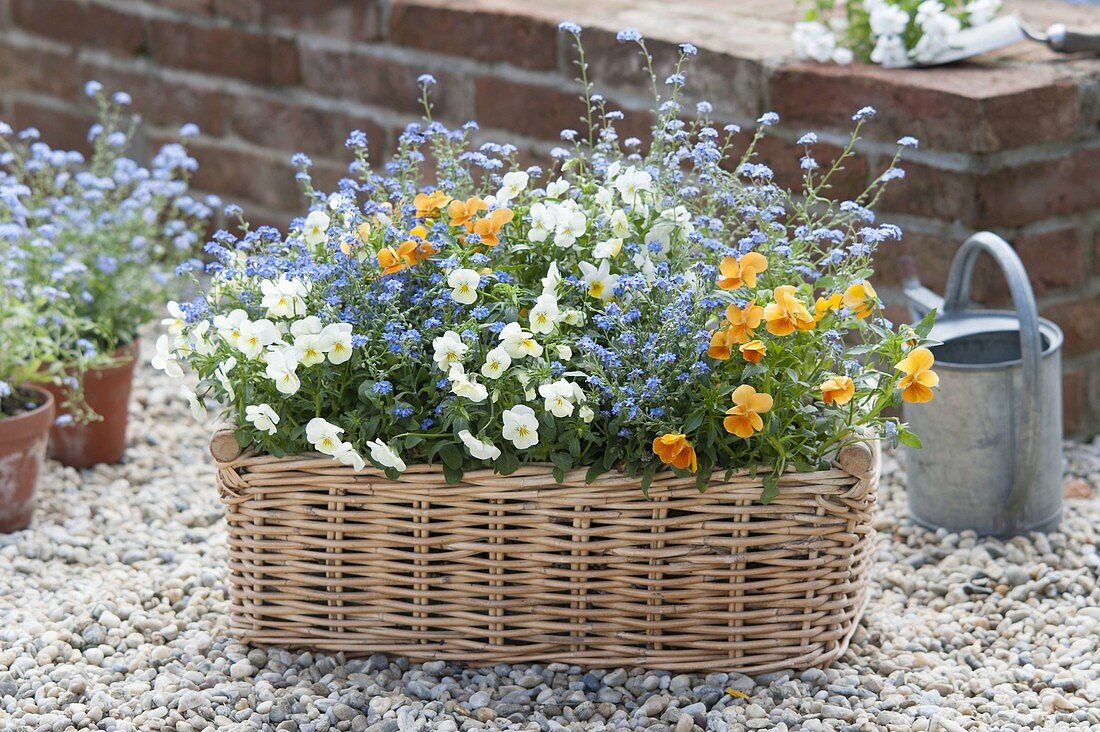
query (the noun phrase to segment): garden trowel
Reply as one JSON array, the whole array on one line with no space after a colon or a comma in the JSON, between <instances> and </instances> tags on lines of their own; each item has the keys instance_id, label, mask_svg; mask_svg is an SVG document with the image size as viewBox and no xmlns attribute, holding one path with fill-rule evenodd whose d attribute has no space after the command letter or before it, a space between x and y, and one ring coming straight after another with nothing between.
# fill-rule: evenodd
<instances>
[{"instance_id":1,"label":"garden trowel","mask_svg":"<svg viewBox=\"0 0 1100 732\"><path fill-rule=\"evenodd\" d=\"M923 61L910 60L900 64L883 64L898 67L938 66L973 57L1025 40L1031 40L1046 44L1051 50L1061 53L1100 53L1100 33L1088 33L1070 30L1063 24L1056 24L1049 27L1045 34L1033 33L1016 16L1002 16L983 25L962 30L952 37L949 48L929 60Z\"/></svg>"}]
</instances>

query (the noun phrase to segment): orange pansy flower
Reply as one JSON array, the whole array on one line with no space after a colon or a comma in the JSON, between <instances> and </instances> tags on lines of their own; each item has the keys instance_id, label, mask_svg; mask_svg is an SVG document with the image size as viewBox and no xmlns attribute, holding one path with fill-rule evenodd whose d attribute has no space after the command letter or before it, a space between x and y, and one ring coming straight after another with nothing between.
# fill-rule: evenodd
<instances>
[{"instance_id":1,"label":"orange pansy flower","mask_svg":"<svg viewBox=\"0 0 1100 732\"><path fill-rule=\"evenodd\" d=\"M753 332L760 324L764 316L764 309L756 304L754 299L748 303L743 309L738 307L734 304L729 305L726 310L726 319L729 324L729 337L731 343L745 343L749 341Z\"/></svg>"},{"instance_id":2,"label":"orange pansy flower","mask_svg":"<svg viewBox=\"0 0 1100 732\"><path fill-rule=\"evenodd\" d=\"M505 208L499 208L473 223L472 232L480 236L480 243L489 246L496 246L500 243L499 232L502 227L513 220L514 215L511 209Z\"/></svg>"},{"instance_id":3,"label":"orange pansy flower","mask_svg":"<svg viewBox=\"0 0 1100 732\"><path fill-rule=\"evenodd\" d=\"M850 309L860 319L865 319L871 315L878 301L877 294L868 281L853 283L845 292L843 296L843 304Z\"/></svg>"},{"instance_id":4,"label":"orange pansy flower","mask_svg":"<svg viewBox=\"0 0 1100 732\"><path fill-rule=\"evenodd\" d=\"M740 346L739 350L746 361L755 364L760 363L766 354L767 350L766 345L759 340L752 340Z\"/></svg>"},{"instance_id":5,"label":"orange pansy flower","mask_svg":"<svg viewBox=\"0 0 1100 732\"><path fill-rule=\"evenodd\" d=\"M783 285L776 288L774 292L775 302L768 305L764 308L763 315L767 330L774 335L781 336L788 335L796 330L808 330L814 326L814 318L810 314L805 304L795 296L796 288L789 285Z\"/></svg>"},{"instance_id":6,"label":"orange pansy flower","mask_svg":"<svg viewBox=\"0 0 1100 732\"><path fill-rule=\"evenodd\" d=\"M855 391L854 381L849 376L834 376L821 384L820 389L822 393L822 400L827 404L833 404L842 405L846 404L854 397Z\"/></svg>"},{"instance_id":7,"label":"orange pansy flower","mask_svg":"<svg viewBox=\"0 0 1100 732\"><path fill-rule=\"evenodd\" d=\"M726 430L739 437L749 438L756 432L763 430L763 421L760 415L771 410L773 403L773 397L766 393L759 393L750 385L744 384L736 388L731 395L734 406L727 410L723 423Z\"/></svg>"},{"instance_id":8,"label":"orange pansy flower","mask_svg":"<svg viewBox=\"0 0 1100 732\"><path fill-rule=\"evenodd\" d=\"M921 347L913 350L901 361L895 365L896 369L901 370L905 375L898 381L898 386L902 391L901 396L904 401L912 403L924 403L932 400L934 395L932 389L939 384L939 376L930 369L934 363L934 357L929 349Z\"/></svg>"},{"instance_id":9,"label":"orange pansy flower","mask_svg":"<svg viewBox=\"0 0 1100 732\"><path fill-rule=\"evenodd\" d=\"M450 218L450 226L463 226L469 231L473 230L473 219L477 212L488 210L488 204L482 199L476 196L472 196L464 202L456 199L451 201L447 207L447 212Z\"/></svg>"},{"instance_id":10,"label":"orange pansy flower","mask_svg":"<svg viewBox=\"0 0 1100 732\"><path fill-rule=\"evenodd\" d=\"M429 216L446 206L452 201L452 197L441 191L436 190L429 194L420 193L415 196L413 202L416 208L415 215L417 218Z\"/></svg>"},{"instance_id":11,"label":"orange pansy flower","mask_svg":"<svg viewBox=\"0 0 1100 732\"><path fill-rule=\"evenodd\" d=\"M758 252L748 252L739 259L731 256L722 257L719 268L720 274L717 283L718 287L725 290L736 289L744 285L755 289L757 275L767 269L768 265L766 258Z\"/></svg>"},{"instance_id":12,"label":"orange pansy flower","mask_svg":"<svg viewBox=\"0 0 1100 732\"><path fill-rule=\"evenodd\" d=\"M675 433L668 433L654 439L652 445L653 452L665 463L681 469L690 469L693 473L698 471L697 457L693 447L686 439L686 435Z\"/></svg>"},{"instance_id":13,"label":"orange pansy flower","mask_svg":"<svg viewBox=\"0 0 1100 732\"><path fill-rule=\"evenodd\" d=\"M728 335L728 330L720 329L712 333L709 347L707 352L709 357L719 360L728 360L731 355L731 345Z\"/></svg>"},{"instance_id":14,"label":"orange pansy flower","mask_svg":"<svg viewBox=\"0 0 1100 732\"><path fill-rule=\"evenodd\" d=\"M828 297L820 296L815 300L814 317L815 323L819 322L830 312L839 309L843 303L843 297L842 293L834 293Z\"/></svg>"}]
</instances>

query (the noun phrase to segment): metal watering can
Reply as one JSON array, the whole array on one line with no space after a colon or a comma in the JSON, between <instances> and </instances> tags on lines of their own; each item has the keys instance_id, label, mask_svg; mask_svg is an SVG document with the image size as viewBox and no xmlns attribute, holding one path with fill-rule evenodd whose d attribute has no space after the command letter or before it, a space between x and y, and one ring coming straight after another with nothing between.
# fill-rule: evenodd
<instances>
[{"instance_id":1,"label":"metal watering can","mask_svg":"<svg viewBox=\"0 0 1100 732\"><path fill-rule=\"evenodd\" d=\"M922 286L909 265L904 289L914 319L937 307L939 311L930 337L943 344L932 348L941 380L936 399L926 404L905 404L905 418L923 442L923 449L907 449L909 506L912 518L922 525L954 531L969 529L985 535L1010 536L1030 531L1053 531L1059 526L1062 509L1062 416L1060 351L1064 337L1058 325L1039 317L1031 286L1018 255L1002 238L984 231L967 238L951 265L944 299ZM1007 280L1016 312L970 309L970 290L974 267L982 251L992 255Z\"/></svg>"}]
</instances>

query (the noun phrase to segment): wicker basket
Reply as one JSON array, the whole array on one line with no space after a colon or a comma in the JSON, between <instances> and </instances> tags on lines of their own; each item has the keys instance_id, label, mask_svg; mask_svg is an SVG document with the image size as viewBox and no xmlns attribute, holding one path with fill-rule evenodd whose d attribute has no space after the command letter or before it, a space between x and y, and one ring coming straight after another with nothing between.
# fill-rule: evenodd
<instances>
[{"instance_id":1,"label":"wicker basket","mask_svg":"<svg viewBox=\"0 0 1100 732\"><path fill-rule=\"evenodd\" d=\"M227 512L234 626L249 643L365 654L381 652L422 660L440 659L476 665L555 661L596 667L641 666L674 670L735 670L748 673L826 665L844 653L866 601L879 463L878 452L861 444L845 450L832 470L784 475L779 497L769 505L760 504L761 483L748 475L714 483L701 495L690 480L658 472L645 499L636 478L610 473L587 485L584 470L569 473L562 485L552 479L550 466L529 465L506 478L485 470L467 473L459 485L446 485L440 469L413 465L396 481L369 470L356 474L323 456L274 457L239 455L231 436L211 445L218 463L218 484Z\"/></svg>"}]
</instances>

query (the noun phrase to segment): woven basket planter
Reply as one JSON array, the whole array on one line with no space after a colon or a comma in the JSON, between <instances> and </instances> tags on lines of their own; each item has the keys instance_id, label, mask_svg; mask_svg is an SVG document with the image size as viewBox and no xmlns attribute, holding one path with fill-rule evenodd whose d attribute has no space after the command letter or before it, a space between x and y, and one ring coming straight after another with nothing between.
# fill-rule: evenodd
<instances>
[{"instance_id":1,"label":"woven basket planter","mask_svg":"<svg viewBox=\"0 0 1100 732\"><path fill-rule=\"evenodd\" d=\"M238 454L230 433L213 443L220 493L227 510L230 579L234 605L233 624L248 643L361 654L381 652L422 660L438 659L476 665L554 661L597 667L639 666L675 670L734 670L746 673L825 666L844 652L866 602L879 463L877 451L860 444L846 449L833 470L784 475L778 499L760 505L761 483L748 475L714 483L701 495L690 480L659 472L644 498L637 478L610 473L587 485L583 469L569 473L562 485L552 479L550 466L528 465L506 478L484 470L467 473L459 485L447 485L436 467L412 466L396 481L370 469L357 474L324 456L269 457Z\"/></svg>"}]
</instances>

